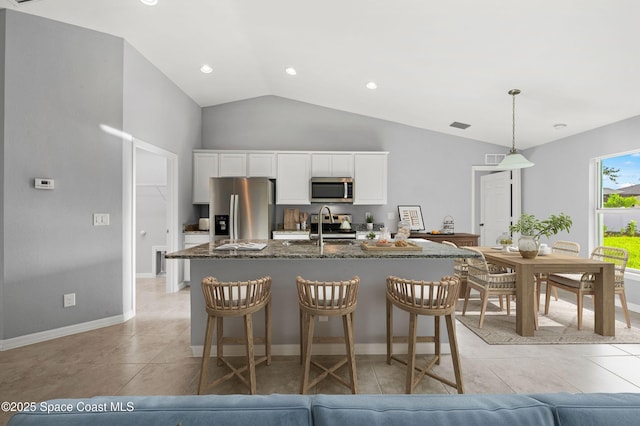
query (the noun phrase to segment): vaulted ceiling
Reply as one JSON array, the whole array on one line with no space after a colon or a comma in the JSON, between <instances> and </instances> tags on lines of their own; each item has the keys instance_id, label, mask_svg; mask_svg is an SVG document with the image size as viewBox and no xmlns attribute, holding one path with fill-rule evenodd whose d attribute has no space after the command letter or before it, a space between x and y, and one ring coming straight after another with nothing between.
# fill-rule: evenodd
<instances>
[{"instance_id":1,"label":"vaulted ceiling","mask_svg":"<svg viewBox=\"0 0 640 426\"><path fill-rule=\"evenodd\" d=\"M32 0L19 4L14 0L0 0L0 6L76 25L123 37L202 107L267 95L273 95L501 145L511 146L512 98L506 92L515 87L523 92L516 97L516 146L522 149L542 144L640 114L640 2L636 0L449 0L158 0L157 6L147 6L139 0ZM455 121L472 125L466 131L449 126ZM199 71L204 63L214 70L208 75ZM364 85L373 80L379 88L370 91ZM297 69L294 77L284 72L287 66Z\"/></svg>"}]
</instances>

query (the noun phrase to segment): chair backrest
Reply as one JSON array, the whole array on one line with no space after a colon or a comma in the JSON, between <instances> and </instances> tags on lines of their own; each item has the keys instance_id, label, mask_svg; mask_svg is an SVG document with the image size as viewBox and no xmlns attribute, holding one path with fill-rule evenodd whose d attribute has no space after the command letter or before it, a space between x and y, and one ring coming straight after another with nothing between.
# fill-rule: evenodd
<instances>
[{"instance_id":1,"label":"chair backrest","mask_svg":"<svg viewBox=\"0 0 640 426\"><path fill-rule=\"evenodd\" d=\"M454 243L449 241L442 241L441 243L445 245L446 245L453 247L457 247L455 248L459 247Z\"/></svg>"},{"instance_id":2,"label":"chair backrest","mask_svg":"<svg viewBox=\"0 0 640 426\"><path fill-rule=\"evenodd\" d=\"M624 276L625 271L628 258L628 251L624 249L615 247L599 246L594 249L591 254L591 259L603 261L613 263L615 264L615 273L616 277L620 276Z\"/></svg>"},{"instance_id":3,"label":"chair backrest","mask_svg":"<svg viewBox=\"0 0 640 426\"><path fill-rule=\"evenodd\" d=\"M440 281L426 281L405 279L393 276L387 277L387 297L398 306L407 311L424 315L447 315L452 313L455 308L458 297L460 282L458 277L452 276L448 276L442 277Z\"/></svg>"},{"instance_id":4,"label":"chair backrest","mask_svg":"<svg viewBox=\"0 0 640 426\"><path fill-rule=\"evenodd\" d=\"M223 314L231 314L240 312L245 313L251 313L260 309L270 300L271 292L271 277L267 276L256 280L228 282L220 282L214 277L205 277L201 283L207 312Z\"/></svg>"},{"instance_id":5,"label":"chair backrest","mask_svg":"<svg viewBox=\"0 0 640 426\"><path fill-rule=\"evenodd\" d=\"M489 267L485 257L483 253L479 249L472 247L465 247L465 249L473 251L479 254L480 257L466 259L468 265L476 269L479 269L489 274Z\"/></svg>"},{"instance_id":6,"label":"chair backrest","mask_svg":"<svg viewBox=\"0 0 640 426\"><path fill-rule=\"evenodd\" d=\"M354 276L352 279L344 281L310 281L298 276L296 282L300 307L308 312L326 311L325 315L341 315L354 310L356 306L360 280L358 276Z\"/></svg>"},{"instance_id":7,"label":"chair backrest","mask_svg":"<svg viewBox=\"0 0 640 426\"><path fill-rule=\"evenodd\" d=\"M579 256L580 248L580 244L575 242L565 241L556 241L552 246L552 252L562 254L574 256Z\"/></svg>"}]
</instances>

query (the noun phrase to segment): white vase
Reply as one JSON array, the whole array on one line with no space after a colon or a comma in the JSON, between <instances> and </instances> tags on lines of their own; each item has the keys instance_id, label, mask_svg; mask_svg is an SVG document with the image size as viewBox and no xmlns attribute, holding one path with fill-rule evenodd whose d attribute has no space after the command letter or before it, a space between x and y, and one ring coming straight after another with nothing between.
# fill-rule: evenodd
<instances>
[{"instance_id":1,"label":"white vase","mask_svg":"<svg viewBox=\"0 0 640 426\"><path fill-rule=\"evenodd\" d=\"M518 249L522 257L527 259L531 259L535 258L538 254L539 250L539 240L532 236L521 236L518 241Z\"/></svg>"},{"instance_id":2,"label":"white vase","mask_svg":"<svg viewBox=\"0 0 640 426\"><path fill-rule=\"evenodd\" d=\"M366 223L366 229L369 230L373 230L373 223Z\"/></svg>"}]
</instances>

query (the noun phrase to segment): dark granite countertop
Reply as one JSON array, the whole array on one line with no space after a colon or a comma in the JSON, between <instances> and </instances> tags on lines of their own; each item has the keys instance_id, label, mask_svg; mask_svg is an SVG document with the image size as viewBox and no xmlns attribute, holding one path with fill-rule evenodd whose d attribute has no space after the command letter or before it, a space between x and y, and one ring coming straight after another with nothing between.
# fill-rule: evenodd
<instances>
[{"instance_id":1,"label":"dark granite countertop","mask_svg":"<svg viewBox=\"0 0 640 426\"><path fill-rule=\"evenodd\" d=\"M411 241L422 247L421 251L396 250L382 251L368 251L361 248L362 241L350 240L326 241L322 255L318 246L312 241L264 240L240 240L236 242L253 242L267 244L263 250L214 250L217 246L229 242L228 239L211 243L202 244L192 248L170 253L164 256L168 259L246 259L250 258L263 259L338 259L361 258L460 258L477 257L476 253L472 251L453 247L425 240L413 240Z\"/></svg>"}]
</instances>

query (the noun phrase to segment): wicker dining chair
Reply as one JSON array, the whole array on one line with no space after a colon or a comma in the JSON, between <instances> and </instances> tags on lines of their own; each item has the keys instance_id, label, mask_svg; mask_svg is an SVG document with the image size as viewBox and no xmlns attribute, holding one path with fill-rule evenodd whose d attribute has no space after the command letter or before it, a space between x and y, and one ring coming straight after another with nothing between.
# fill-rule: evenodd
<instances>
[{"instance_id":1,"label":"wicker dining chair","mask_svg":"<svg viewBox=\"0 0 640 426\"><path fill-rule=\"evenodd\" d=\"M579 331L582 327L583 307L583 301L584 295L591 295L595 297L594 285L595 281L595 276L591 273L578 274L568 273L550 274L547 279L547 292L545 298L545 314L548 314L549 310L550 294L549 289L556 287L576 294L578 322L577 327ZM619 295L620 300L627 324L627 328L631 328L631 323L625 295L624 282L624 274L628 258L628 251L621 248L601 246L594 249L591 254L591 259L614 263L615 267L614 276L614 282L615 294Z\"/></svg>"},{"instance_id":2,"label":"wicker dining chair","mask_svg":"<svg viewBox=\"0 0 640 426\"><path fill-rule=\"evenodd\" d=\"M576 242L564 241L557 241L552 245L551 252L561 254L572 256L579 256L580 248L580 244ZM536 300L539 306L540 302L541 292L541 285L547 282L548 274L546 273L540 273L536 275ZM556 286L552 288L556 302L558 299L558 295ZM548 287L546 291L550 290Z\"/></svg>"},{"instance_id":3,"label":"wicker dining chair","mask_svg":"<svg viewBox=\"0 0 640 426\"><path fill-rule=\"evenodd\" d=\"M489 296L507 296L507 315L510 315L510 305L509 298L516 295L516 274L513 272L505 272L501 269L491 268L481 251L472 247L466 249L476 251L481 257L467 259L468 271L467 283L468 289L474 289L480 292L482 303L479 322L479 328L482 328ZM465 296L462 314L465 316L469 298L469 290Z\"/></svg>"},{"instance_id":4,"label":"wicker dining chair","mask_svg":"<svg viewBox=\"0 0 640 426\"><path fill-rule=\"evenodd\" d=\"M460 283L459 294L459 298L464 298L469 290L468 290L467 286L468 268L467 258L454 258L453 263L454 275L458 278ZM458 248L458 247L455 243L448 241L442 241L442 244L447 245L451 247Z\"/></svg>"}]
</instances>

